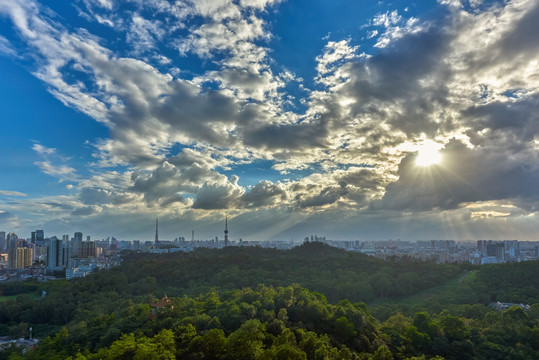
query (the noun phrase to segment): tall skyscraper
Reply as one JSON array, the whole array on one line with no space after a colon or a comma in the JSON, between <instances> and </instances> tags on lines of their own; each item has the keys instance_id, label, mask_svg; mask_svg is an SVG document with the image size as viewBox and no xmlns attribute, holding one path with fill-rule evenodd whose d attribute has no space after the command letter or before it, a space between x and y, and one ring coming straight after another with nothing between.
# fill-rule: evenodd
<instances>
[{"instance_id":1,"label":"tall skyscraper","mask_svg":"<svg viewBox=\"0 0 539 360\"><path fill-rule=\"evenodd\" d=\"M229 242L228 239L228 233L227 218L227 214L225 217L225 226L224 235L225 247L229 245L228 242Z\"/></svg>"},{"instance_id":2,"label":"tall skyscraper","mask_svg":"<svg viewBox=\"0 0 539 360\"><path fill-rule=\"evenodd\" d=\"M50 272L62 270L67 266L71 257L71 248L68 243L64 243L61 239L60 241L55 235L49 239L49 243L47 255L47 271Z\"/></svg>"},{"instance_id":3,"label":"tall skyscraper","mask_svg":"<svg viewBox=\"0 0 539 360\"><path fill-rule=\"evenodd\" d=\"M18 237L15 233L11 232L7 235L7 244L6 244L8 256L8 268L13 269L17 268L16 267L16 262L18 242Z\"/></svg>"},{"instance_id":4,"label":"tall skyscraper","mask_svg":"<svg viewBox=\"0 0 539 360\"><path fill-rule=\"evenodd\" d=\"M155 234L155 238L154 243L156 246L159 245L158 228L158 219L156 216L156 223Z\"/></svg>"},{"instance_id":5,"label":"tall skyscraper","mask_svg":"<svg viewBox=\"0 0 539 360\"><path fill-rule=\"evenodd\" d=\"M77 242L82 242L83 237L83 233L81 232L75 232L74 235L74 241Z\"/></svg>"},{"instance_id":6,"label":"tall skyscraper","mask_svg":"<svg viewBox=\"0 0 539 360\"><path fill-rule=\"evenodd\" d=\"M33 232L31 232L31 243L34 244L38 244L42 245L42 243L44 240L44 231L42 230L37 230Z\"/></svg>"},{"instance_id":7,"label":"tall skyscraper","mask_svg":"<svg viewBox=\"0 0 539 360\"><path fill-rule=\"evenodd\" d=\"M16 235L14 233L10 233L9 235L8 233L8 245L7 249L8 257L8 269L16 269L17 267L17 249L19 246L19 242ZM14 236L9 236L13 234Z\"/></svg>"}]
</instances>

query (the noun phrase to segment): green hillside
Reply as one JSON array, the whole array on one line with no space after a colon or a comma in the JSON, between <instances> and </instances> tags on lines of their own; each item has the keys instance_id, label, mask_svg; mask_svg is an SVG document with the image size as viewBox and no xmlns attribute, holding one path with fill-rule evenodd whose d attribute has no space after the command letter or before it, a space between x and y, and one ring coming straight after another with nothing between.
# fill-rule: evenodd
<instances>
[{"instance_id":1,"label":"green hillside","mask_svg":"<svg viewBox=\"0 0 539 360\"><path fill-rule=\"evenodd\" d=\"M296 249L285 251L257 248L202 249L194 252L159 255L128 253L119 268L97 272L85 278L70 281L62 280L40 284L33 282L1 284L0 293L9 297L0 303L0 336L28 337L28 328L32 326L41 343L32 350L16 347L4 347L0 359L327 359L539 359L539 309L538 262L484 266L468 272L467 267L419 262L408 259L384 261L318 244L307 244ZM486 305L492 300L514 301L519 299L532 305L530 311L514 307L499 313ZM44 297L37 296L43 290L48 294Z\"/></svg>"}]
</instances>

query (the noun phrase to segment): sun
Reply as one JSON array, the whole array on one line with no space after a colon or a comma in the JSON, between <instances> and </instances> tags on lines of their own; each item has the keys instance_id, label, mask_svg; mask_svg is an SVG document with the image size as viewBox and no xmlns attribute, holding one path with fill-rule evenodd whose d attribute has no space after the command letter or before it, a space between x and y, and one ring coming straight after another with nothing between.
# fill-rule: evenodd
<instances>
[{"instance_id":1,"label":"sun","mask_svg":"<svg viewBox=\"0 0 539 360\"><path fill-rule=\"evenodd\" d=\"M424 141L418 148L418 152L416 158L416 165L418 166L425 167L441 163L442 157L439 151L441 145L435 142L431 141Z\"/></svg>"}]
</instances>

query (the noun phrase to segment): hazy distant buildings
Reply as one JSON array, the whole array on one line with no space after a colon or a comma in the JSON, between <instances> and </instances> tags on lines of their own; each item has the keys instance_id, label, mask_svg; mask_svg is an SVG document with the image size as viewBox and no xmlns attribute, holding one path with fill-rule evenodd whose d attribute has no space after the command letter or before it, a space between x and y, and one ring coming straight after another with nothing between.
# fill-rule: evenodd
<instances>
[{"instance_id":1,"label":"hazy distant buildings","mask_svg":"<svg viewBox=\"0 0 539 360\"><path fill-rule=\"evenodd\" d=\"M75 232L74 235L74 241L79 243L82 242L83 237L83 233L81 232Z\"/></svg>"},{"instance_id":2,"label":"hazy distant buildings","mask_svg":"<svg viewBox=\"0 0 539 360\"><path fill-rule=\"evenodd\" d=\"M5 231L0 231L0 252L4 252L6 249L6 235Z\"/></svg>"}]
</instances>

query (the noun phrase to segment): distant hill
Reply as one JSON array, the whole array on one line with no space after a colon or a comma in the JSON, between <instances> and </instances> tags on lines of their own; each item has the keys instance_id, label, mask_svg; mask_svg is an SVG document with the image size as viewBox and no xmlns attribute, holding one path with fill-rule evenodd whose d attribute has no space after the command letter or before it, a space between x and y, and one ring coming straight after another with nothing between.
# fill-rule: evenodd
<instances>
[{"instance_id":1,"label":"distant hill","mask_svg":"<svg viewBox=\"0 0 539 360\"><path fill-rule=\"evenodd\" d=\"M223 249L198 249L189 253L175 253L152 256L142 253L130 253L125 255L121 267L115 270L126 274L130 283L135 283L149 276L154 278L160 287L153 290L176 295L187 294L195 296L212 288L227 290L249 286L253 287L261 283L276 286L285 286L296 283L308 289L326 294L330 302L337 302L343 299L368 302L378 298L406 296L437 285L455 277L463 271L456 265L440 265L408 259L385 261L359 253L346 251L318 242L310 242L289 250L280 250L255 247L231 247Z\"/></svg>"}]
</instances>

